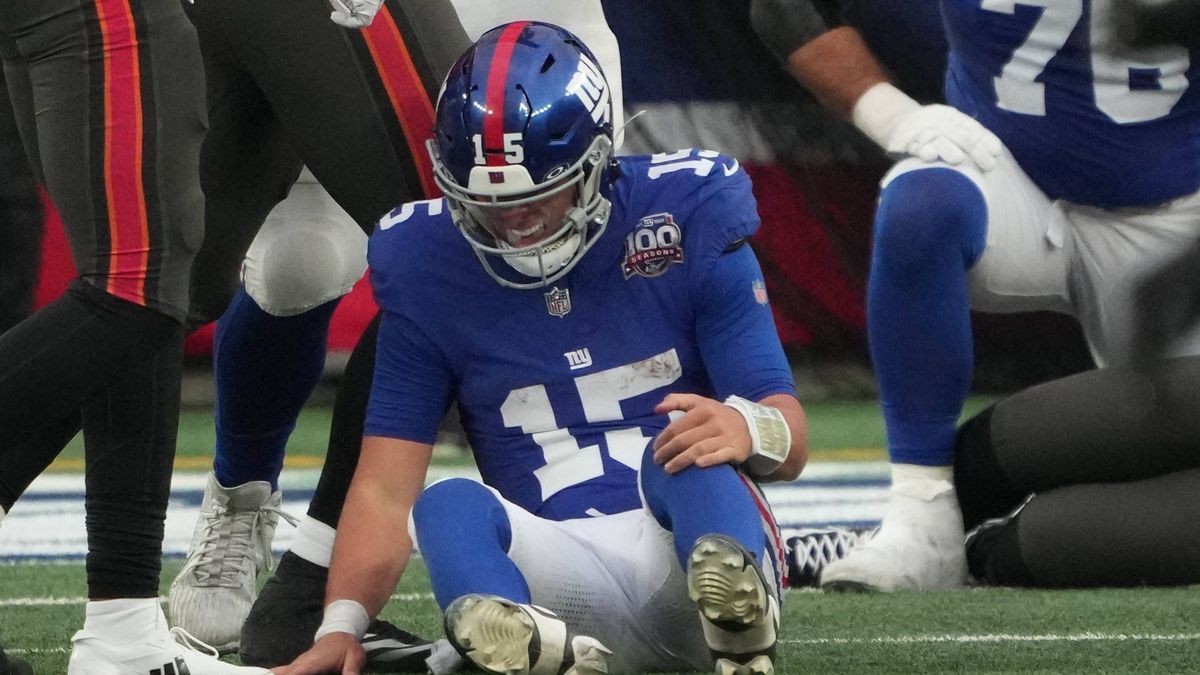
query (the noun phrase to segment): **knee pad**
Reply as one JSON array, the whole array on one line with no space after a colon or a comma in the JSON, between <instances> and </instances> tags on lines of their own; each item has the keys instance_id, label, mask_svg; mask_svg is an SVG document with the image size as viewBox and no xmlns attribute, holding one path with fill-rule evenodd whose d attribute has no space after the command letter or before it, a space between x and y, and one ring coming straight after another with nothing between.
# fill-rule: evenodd
<instances>
[{"instance_id":1,"label":"knee pad","mask_svg":"<svg viewBox=\"0 0 1200 675\"><path fill-rule=\"evenodd\" d=\"M875 217L873 264L886 266L897 271L911 271L923 268L935 257L952 254L960 256L965 269L971 267L982 254L986 244L987 208L983 193L974 181L959 171L942 167L931 167L901 173L884 186Z\"/></svg>"},{"instance_id":2,"label":"knee pad","mask_svg":"<svg viewBox=\"0 0 1200 675\"><path fill-rule=\"evenodd\" d=\"M271 212L247 252L242 271L243 281L248 293L263 310L272 315L281 317L296 315L347 294L366 271L366 234L317 183L299 182L294 186L290 195Z\"/></svg>"}]
</instances>

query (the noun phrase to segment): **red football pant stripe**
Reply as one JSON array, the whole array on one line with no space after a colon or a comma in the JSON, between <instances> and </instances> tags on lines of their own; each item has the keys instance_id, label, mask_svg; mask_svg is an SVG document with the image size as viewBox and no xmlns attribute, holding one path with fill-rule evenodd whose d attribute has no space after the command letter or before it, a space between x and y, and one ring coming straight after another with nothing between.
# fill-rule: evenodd
<instances>
[{"instance_id":1,"label":"red football pant stripe","mask_svg":"<svg viewBox=\"0 0 1200 675\"><path fill-rule=\"evenodd\" d=\"M115 296L143 305L149 253L149 236L143 178L143 114L138 43L130 0L95 0L103 47L105 116L104 165L110 244L109 278L106 290Z\"/></svg>"},{"instance_id":2,"label":"red football pant stripe","mask_svg":"<svg viewBox=\"0 0 1200 675\"><path fill-rule=\"evenodd\" d=\"M422 188L427 197L434 197L440 194L433 180L433 166L424 147L424 141L431 136L434 120L434 112L424 86L393 17L386 6L382 6L369 28L364 30L364 38L389 99L393 111L401 125L413 160L417 166Z\"/></svg>"}]
</instances>

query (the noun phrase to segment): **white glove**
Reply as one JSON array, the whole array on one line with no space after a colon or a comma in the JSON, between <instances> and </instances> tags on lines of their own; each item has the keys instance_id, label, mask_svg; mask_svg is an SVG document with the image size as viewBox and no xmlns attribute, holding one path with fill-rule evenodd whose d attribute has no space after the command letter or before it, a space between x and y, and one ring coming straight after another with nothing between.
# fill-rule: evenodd
<instances>
[{"instance_id":1,"label":"white glove","mask_svg":"<svg viewBox=\"0 0 1200 675\"><path fill-rule=\"evenodd\" d=\"M1003 150L1003 144L995 135L973 118L949 106L938 104L922 105L889 83L883 82L870 87L855 103L852 113L853 124L892 156L912 156L927 161L941 161L954 166L970 161L984 172L994 168Z\"/></svg>"},{"instance_id":2,"label":"white glove","mask_svg":"<svg viewBox=\"0 0 1200 675\"><path fill-rule=\"evenodd\" d=\"M359 29L370 26L384 0L328 0L335 10L331 13L330 18L333 22L346 28Z\"/></svg>"}]
</instances>

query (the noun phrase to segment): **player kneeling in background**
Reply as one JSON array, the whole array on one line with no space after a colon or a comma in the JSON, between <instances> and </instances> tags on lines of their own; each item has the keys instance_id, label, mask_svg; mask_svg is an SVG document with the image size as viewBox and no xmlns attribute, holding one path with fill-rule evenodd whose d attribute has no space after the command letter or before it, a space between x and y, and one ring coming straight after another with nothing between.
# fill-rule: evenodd
<instances>
[{"instance_id":1,"label":"player kneeling in background","mask_svg":"<svg viewBox=\"0 0 1200 675\"><path fill-rule=\"evenodd\" d=\"M549 24L516 22L488 31L453 67L440 97L432 153L444 199L404 204L382 220L368 247L375 292L383 314L362 452L333 547L324 619L312 648L278 674L355 670L366 660L359 639L392 592L413 548L407 521L423 555L451 642L476 665L489 672L575 673L698 670L745 673L773 673L781 588L779 534L754 480L793 479L807 460L806 423L775 328L758 264L745 240L760 225L748 178L734 159L703 150L613 159L607 83L590 52L574 35ZM450 478L422 491L436 429L451 400L455 400L485 484Z\"/></svg>"}]
</instances>

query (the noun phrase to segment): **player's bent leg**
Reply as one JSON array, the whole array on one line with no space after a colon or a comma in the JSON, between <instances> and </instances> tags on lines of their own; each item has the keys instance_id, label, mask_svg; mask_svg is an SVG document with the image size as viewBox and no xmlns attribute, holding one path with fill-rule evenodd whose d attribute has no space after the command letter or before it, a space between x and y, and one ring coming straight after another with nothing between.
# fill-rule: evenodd
<instances>
[{"instance_id":1,"label":"player's bent leg","mask_svg":"<svg viewBox=\"0 0 1200 675\"><path fill-rule=\"evenodd\" d=\"M281 493L265 481L254 481L230 488L221 485L215 474L210 474L186 562L170 587L169 602L172 624L180 627L223 652L236 650L243 622L255 600L258 569L274 567L270 544L280 516L293 520L281 510Z\"/></svg>"},{"instance_id":2,"label":"player's bent leg","mask_svg":"<svg viewBox=\"0 0 1200 675\"><path fill-rule=\"evenodd\" d=\"M365 270L365 235L315 182L302 180L274 210L250 247L244 267L245 283L219 322L214 352L217 399L217 444L214 462L215 488L220 493L226 485L239 494L262 496L265 484L267 500L255 505L248 495L238 507L244 514L261 507L263 527L251 533L237 523L231 510L210 510L201 518L186 566L172 587L172 619L225 650L236 648L241 626L256 596L252 558L262 567L271 567L270 547L280 499L277 483L287 442L301 409L323 372L328 330L337 299L349 291ZM224 560L219 570L212 566Z\"/></svg>"},{"instance_id":3,"label":"player's bent leg","mask_svg":"<svg viewBox=\"0 0 1200 675\"><path fill-rule=\"evenodd\" d=\"M960 586L965 580L962 521L954 494L951 469L955 424L969 389L973 365L972 339L966 278L968 269L982 256L986 241L988 206L980 189L970 178L955 170L939 167L902 172L884 188L875 221L875 239L868 291L868 334L888 436L889 455L893 464L893 488L879 534L872 541L827 567L821 575L821 587L832 590L920 590Z\"/></svg>"},{"instance_id":4,"label":"player's bent leg","mask_svg":"<svg viewBox=\"0 0 1200 675\"><path fill-rule=\"evenodd\" d=\"M759 488L732 466L692 467L670 475L646 452L639 474L646 506L659 525L671 532L681 567L686 571L689 597L697 604L703 634L719 673L745 675L774 672L775 647L779 622L779 595L782 555L779 532ZM722 495L721 500L712 499L711 495Z\"/></svg>"},{"instance_id":5,"label":"player's bent leg","mask_svg":"<svg viewBox=\"0 0 1200 675\"><path fill-rule=\"evenodd\" d=\"M694 545L688 559L687 572L689 596L697 605L705 638L716 662L717 675L768 675L774 672L774 663L779 624L779 602L770 589L754 556L734 539L721 535L703 535Z\"/></svg>"},{"instance_id":6,"label":"player's bent leg","mask_svg":"<svg viewBox=\"0 0 1200 675\"><path fill-rule=\"evenodd\" d=\"M598 675L608 672L607 661L612 652L594 638L574 634L561 619L548 610L525 603L518 603L499 596L480 594L468 594L455 599L445 610L445 630L450 643L465 657L485 672L504 673L528 673L532 675Z\"/></svg>"},{"instance_id":7,"label":"player's bent leg","mask_svg":"<svg viewBox=\"0 0 1200 675\"><path fill-rule=\"evenodd\" d=\"M1151 478L1122 482L1068 485L1038 493L1013 517L1001 521L995 531L970 543L972 570L981 582L989 584L1056 588L1124 587L1190 585L1200 582L1200 547L1196 546L1195 523L1200 521L1200 510L1193 497L1200 486L1200 469L1189 469Z\"/></svg>"},{"instance_id":8,"label":"player's bent leg","mask_svg":"<svg viewBox=\"0 0 1200 675\"><path fill-rule=\"evenodd\" d=\"M191 675L234 675L270 672L260 668L235 666L219 660L215 651L179 629L168 629L166 620L156 598L91 601L87 604L84 628L73 635L67 675L111 675L115 673L187 673Z\"/></svg>"},{"instance_id":9,"label":"player's bent leg","mask_svg":"<svg viewBox=\"0 0 1200 675\"><path fill-rule=\"evenodd\" d=\"M415 503L412 514L412 525L417 543L427 567L435 598L444 610L455 599L466 595L479 594L500 596L522 603L531 603L529 587L522 573L507 555L512 541L512 525L498 496L483 484L463 478L451 478L434 483L427 487Z\"/></svg>"}]
</instances>

